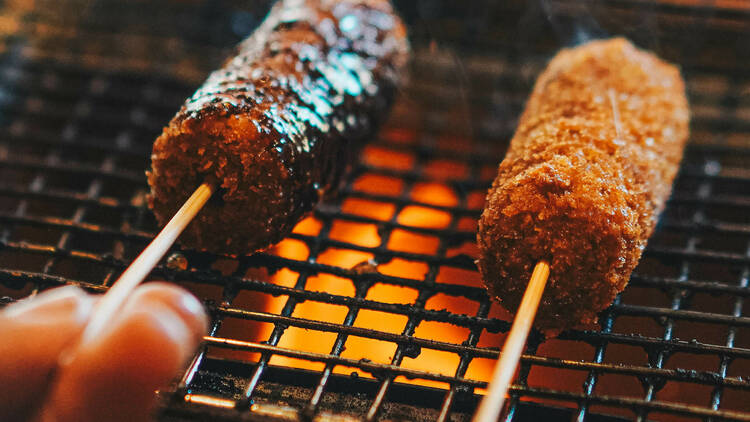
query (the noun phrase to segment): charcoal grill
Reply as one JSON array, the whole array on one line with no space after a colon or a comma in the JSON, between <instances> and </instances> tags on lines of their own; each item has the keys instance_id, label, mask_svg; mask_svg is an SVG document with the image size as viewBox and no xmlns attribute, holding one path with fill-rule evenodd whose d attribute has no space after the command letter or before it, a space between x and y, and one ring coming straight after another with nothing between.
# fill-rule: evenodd
<instances>
[{"instance_id":1,"label":"charcoal grill","mask_svg":"<svg viewBox=\"0 0 750 422\"><path fill-rule=\"evenodd\" d=\"M684 67L693 112L692 137L671 201L628 288L602 316L599 331L569 331L550 341L533 333L510 393L508 420L750 420L750 311L743 306L750 287L750 10L732 2L638 1L443 2L403 0L398 5L409 24L415 52L409 80L386 127L368 147L341 198L319 207L290 237L268 252L236 258L176 249L151 275L189 288L205 300L214 320L204 346L174 385L160 392L160 420L468 420L479 401L511 319L483 293L475 267L474 231L484 197L536 74L556 49L594 35L623 34ZM5 1L0 16L0 290L3 304L58 285L77 284L96 292L104 292L159 229L144 201L151 143L165 122L234 44L260 21L269 5L267 1Z\"/></svg>"}]
</instances>

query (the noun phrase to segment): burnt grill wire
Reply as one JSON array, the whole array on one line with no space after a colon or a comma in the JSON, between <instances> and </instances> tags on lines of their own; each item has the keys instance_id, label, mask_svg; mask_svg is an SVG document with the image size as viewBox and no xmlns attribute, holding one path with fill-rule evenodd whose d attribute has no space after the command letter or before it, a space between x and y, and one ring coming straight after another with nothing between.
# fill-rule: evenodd
<instances>
[{"instance_id":1,"label":"burnt grill wire","mask_svg":"<svg viewBox=\"0 0 750 422\"><path fill-rule=\"evenodd\" d=\"M485 387L472 364L496 359L508 321L480 288L473 261L474 225L484 197L533 79L554 47L547 33L519 41L502 25L549 9L527 11L516 3L501 7L483 3L454 12L449 1L437 12L422 2L401 2L411 22L415 51L410 81L386 128L369 147L340 200L322 206L280 248L237 259L185 250L154 270L152 278L172 280L205 298L215 320L204 347L174 387L164 393L163 419L231 418L288 420L347 415L363 419L462 420L469 418L479 399L473 389ZM29 10L8 6L0 21L3 38L0 66L0 293L16 299L58 285L77 283L92 291L105 291L159 228L143 202L151 142L178 106L239 35L257 23L263 12L196 4L152 4L147 12L112 1L93 2L83 15L70 12L73 1L41 5ZM511 393L509 420L564 420L667 419L750 420L750 318L743 306L750 276L750 83L747 46L734 38L747 33L748 12L660 3L644 6L654 19L655 36L631 29L632 37L684 64L693 111L692 141L668 208L626 292L602 315L600 331L570 331L555 340L531 339ZM347 357L347 345L364 341L392 348L388 361L368 360L368 356ZM698 24L705 34L703 50L715 55L693 54L691 42L674 42ZM640 18L642 11L633 2L615 1L605 7L624 20ZM357 322L366 314L401 321L397 331ZM336 323L300 309L310 304L341 315ZM450 356L450 368L414 365L431 356ZM557 37L573 34L563 9L554 29ZM586 11L603 23L604 5L591 1ZM286 344L293 332L312 345ZM299 369L294 362L318 362L317 369ZM337 253L349 258L350 264L330 264ZM426 334L425 326L441 327L445 335ZM381 292L402 294L395 302ZM413 217L416 211L431 217L426 221ZM436 382L430 386L414 385L414 380Z\"/></svg>"}]
</instances>

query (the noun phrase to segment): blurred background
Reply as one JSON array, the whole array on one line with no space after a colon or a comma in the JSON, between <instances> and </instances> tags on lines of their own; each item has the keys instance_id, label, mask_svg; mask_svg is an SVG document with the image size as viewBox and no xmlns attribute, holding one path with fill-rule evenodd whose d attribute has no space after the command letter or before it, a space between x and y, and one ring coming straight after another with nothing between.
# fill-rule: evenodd
<instances>
[{"instance_id":1,"label":"blurred background","mask_svg":"<svg viewBox=\"0 0 750 422\"><path fill-rule=\"evenodd\" d=\"M213 328L189 369L160 394L162 420L335 420L469 420L484 389L512 317L487 298L474 265L476 222L525 100L538 73L557 50L594 38L621 35L681 66L687 82L693 120L690 144L670 203L627 290L602 315L599 331L570 331L553 340L533 334L513 386L506 420L750 420L750 308L744 306L750 273L750 7L745 1L399 1L394 2L409 26L413 52L407 83L380 135L364 149L361 160L340 198L325 204L298 225L292 235L265 253L236 258L176 249L151 275L187 287L205 300L213 316ZM105 291L159 229L144 201L151 143L181 104L265 16L272 1L143 0L7 0L0 3L0 295L4 304L61 284L78 284L92 291Z\"/></svg>"}]
</instances>

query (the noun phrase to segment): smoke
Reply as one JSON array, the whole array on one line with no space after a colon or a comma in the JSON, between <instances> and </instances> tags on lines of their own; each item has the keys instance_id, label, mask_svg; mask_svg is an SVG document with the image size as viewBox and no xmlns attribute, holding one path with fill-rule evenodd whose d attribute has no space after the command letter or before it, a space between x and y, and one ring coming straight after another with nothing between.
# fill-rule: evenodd
<instances>
[{"instance_id":1,"label":"smoke","mask_svg":"<svg viewBox=\"0 0 750 422\"><path fill-rule=\"evenodd\" d=\"M592 39L605 37L609 35L607 31L603 30L598 21L594 16L591 10L592 5L590 0L574 1L544 0L540 0L540 5L543 13L563 46L575 46L586 42Z\"/></svg>"}]
</instances>

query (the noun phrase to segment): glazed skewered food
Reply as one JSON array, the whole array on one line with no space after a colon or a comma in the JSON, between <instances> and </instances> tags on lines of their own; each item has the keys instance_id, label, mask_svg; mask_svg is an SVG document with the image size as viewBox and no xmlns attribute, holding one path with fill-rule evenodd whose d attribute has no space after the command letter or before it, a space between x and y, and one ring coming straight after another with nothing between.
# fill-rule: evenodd
<instances>
[{"instance_id":1,"label":"glazed skewered food","mask_svg":"<svg viewBox=\"0 0 750 422\"><path fill-rule=\"evenodd\" d=\"M478 242L480 250L479 268L489 292L512 312L518 307L535 264L543 259L550 264L550 276L535 322L538 328L551 334L573 327L591 327L596 321L597 313L606 308L627 284L670 193L688 135L689 112L683 81L677 68L634 46L623 38L590 42L576 48L560 51L537 80L507 154L489 191L486 206L479 223Z\"/></svg>"},{"instance_id":2,"label":"glazed skewered food","mask_svg":"<svg viewBox=\"0 0 750 422\"><path fill-rule=\"evenodd\" d=\"M199 185L205 182L219 189L181 236L181 243L191 248L235 255L252 253L282 239L323 197L335 193L363 141L372 135L385 116L395 94L408 53L405 28L387 0L283 0L276 4L259 28L238 46L237 54L211 75L192 97L188 99L153 145L152 170L147 174L151 191L149 203L160 223L164 224Z\"/></svg>"}]
</instances>

